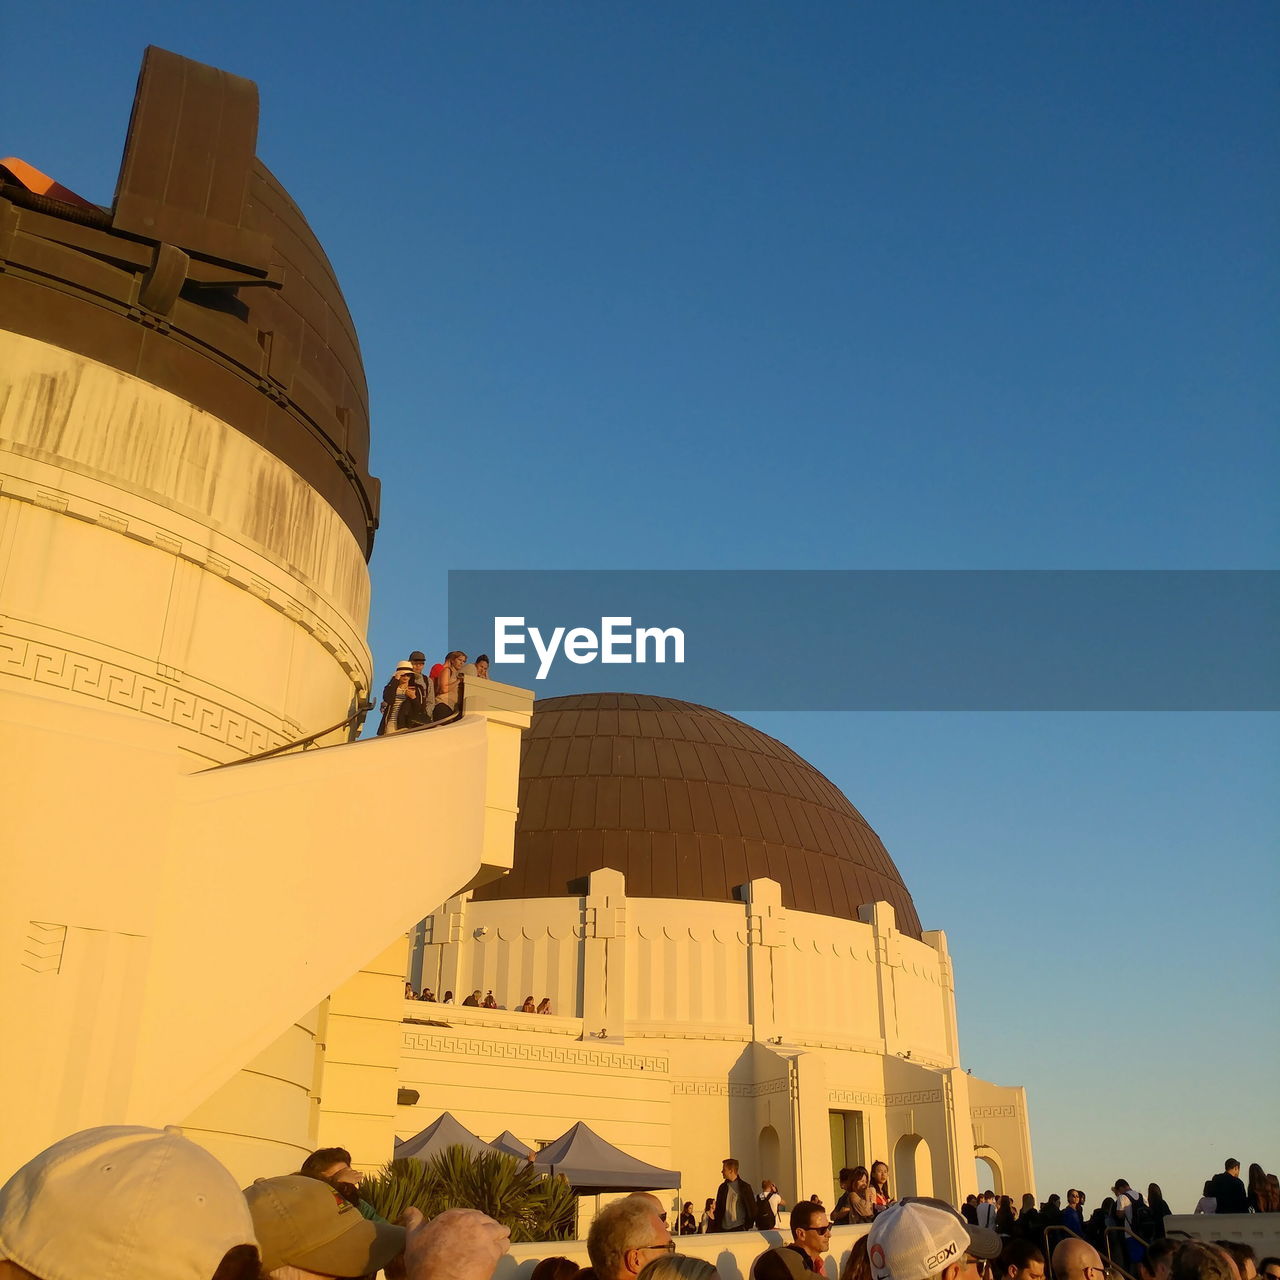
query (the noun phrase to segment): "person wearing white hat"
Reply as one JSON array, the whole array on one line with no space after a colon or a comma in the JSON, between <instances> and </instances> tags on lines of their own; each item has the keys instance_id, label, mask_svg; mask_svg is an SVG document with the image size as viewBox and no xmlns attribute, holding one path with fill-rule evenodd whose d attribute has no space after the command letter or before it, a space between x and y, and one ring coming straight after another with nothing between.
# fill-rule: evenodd
<instances>
[{"instance_id":1,"label":"person wearing white hat","mask_svg":"<svg viewBox=\"0 0 1280 1280\"><path fill-rule=\"evenodd\" d=\"M104 1126L80 1131L51 1145L18 1170L0 1190L0 1279L35 1277L39 1280L104 1280L109 1276L131 1280L258 1280L259 1256L249 1209L232 1175L211 1155L172 1126L162 1130L133 1126Z\"/></svg>"},{"instance_id":2,"label":"person wearing white hat","mask_svg":"<svg viewBox=\"0 0 1280 1280\"><path fill-rule=\"evenodd\" d=\"M994 1259L1000 1255L1002 1243L1000 1236L992 1231L968 1224L963 1217L942 1201L907 1197L885 1209L876 1217L868 1235L868 1255L874 1280L958 1280L971 1258Z\"/></svg>"},{"instance_id":3,"label":"person wearing white hat","mask_svg":"<svg viewBox=\"0 0 1280 1280\"><path fill-rule=\"evenodd\" d=\"M378 737L425 725L431 721L435 701L427 680L421 675L420 664L408 660L398 663L391 679L384 688L380 705L382 716L377 732Z\"/></svg>"}]
</instances>

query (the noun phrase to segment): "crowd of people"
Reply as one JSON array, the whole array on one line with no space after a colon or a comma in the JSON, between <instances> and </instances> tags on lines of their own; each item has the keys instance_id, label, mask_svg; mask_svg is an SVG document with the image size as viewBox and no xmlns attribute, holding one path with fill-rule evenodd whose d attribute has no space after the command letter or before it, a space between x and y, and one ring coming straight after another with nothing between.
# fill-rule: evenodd
<instances>
[{"instance_id":1,"label":"crowd of people","mask_svg":"<svg viewBox=\"0 0 1280 1280\"><path fill-rule=\"evenodd\" d=\"M926 1197L906 1197L877 1206L866 1233L856 1239L837 1278L829 1257L834 1219L815 1195L791 1208L785 1225L789 1240L761 1252L750 1265L750 1280L809 1280L810 1275L830 1280L1046 1280L1102 1280L1110 1272L1097 1248L1079 1236L1065 1231L1047 1253L1032 1241L972 1222L946 1202ZM678 1253L678 1236L687 1233L693 1202L682 1204L677 1236L671 1235L664 1206L653 1194L638 1192L605 1207L594 1219L586 1242L591 1266L584 1269L567 1257L546 1258L535 1267L529 1280L720 1280L720 1272L712 1262ZM1138 1280L1280 1280L1280 1258L1256 1259L1247 1245L1156 1238L1149 1245L1135 1275ZM738 1176L735 1162L726 1160L720 1194L707 1200L707 1230L722 1230L750 1208L749 1188ZM845 1188L850 1200L867 1201L871 1178L863 1188ZM777 1190L768 1180L757 1197L757 1205Z\"/></svg>"},{"instance_id":2,"label":"crowd of people","mask_svg":"<svg viewBox=\"0 0 1280 1280\"><path fill-rule=\"evenodd\" d=\"M489 679L490 658L482 653L471 663L463 651L450 651L441 662L426 670L426 656L421 650L414 650L405 661L399 662L383 690L379 709L381 716L377 734L382 736L417 728L451 717L457 712L460 691L466 678Z\"/></svg>"},{"instance_id":3,"label":"crowd of people","mask_svg":"<svg viewBox=\"0 0 1280 1280\"><path fill-rule=\"evenodd\" d=\"M488 1280L509 1245L509 1229L474 1209L452 1209L428 1221L413 1208L397 1224L384 1221L358 1195L359 1176L350 1166L350 1154L336 1147L312 1155L298 1174L259 1179L243 1191L221 1163L174 1127L103 1126L78 1132L50 1146L20 1168L0 1190L0 1280L345 1280L385 1273L389 1280Z\"/></svg>"},{"instance_id":4,"label":"crowd of people","mask_svg":"<svg viewBox=\"0 0 1280 1280\"><path fill-rule=\"evenodd\" d=\"M383 1272L388 1280L489 1280L510 1245L509 1229L473 1208L453 1208L428 1221L412 1207L395 1223L386 1221L360 1195L361 1176L340 1146L313 1151L296 1174L258 1179L244 1191L212 1155L174 1129L106 1126L71 1135L35 1156L0 1189L0 1280L356 1280ZM754 1280L1034 1280L1105 1280L1104 1251L1070 1224L1083 1224L1084 1196L1072 1190L1067 1210L1026 1196L1018 1212L991 1193L970 1197L960 1212L938 1199L890 1194L887 1165L842 1170L842 1194L830 1216L817 1194L796 1204L787 1214L787 1240L760 1253L749 1267ZM543 1258L529 1280L721 1280L714 1263L680 1254L660 1199L640 1190L601 1208L588 1231L588 1268L562 1256ZM1174 1240L1157 1232L1168 1214L1142 1213L1163 1196L1142 1197L1121 1178L1113 1187L1111 1215L1144 1246L1130 1274L1140 1280L1280 1280L1280 1256L1257 1259L1249 1246L1229 1241ZM717 1196L709 1197L700 1223L689 1200L680 1207L677 1235L781 1227L782 1203L776 1185L766 1178L758 1194L740 1176L737 1160L726 1159ZM1215 1178L1214 1213L1273 1212L1265 1173L1238 1194L1239 1165L1229 1161L1223 1177ZM836 1278L829 1257L833 1226L869 1221ZM1053 1241L1054 1209L1064 1230Z\"/></svg>"},{"instance_id":5,"label":"crowd of people","mask_svg":"<svg viewBox=\"0 0 1280 1280\"><path fill-rule=\"evenodd\" d=\"M1136 1280L1168 1280L1176 1245L1165 1237L1165 1220L1172 1212L1158 1184L1150 1183L1145 1196L1121 1177L1096 1209L1088 1213L1085 1192L1070 1187L1065 1207L1058 1193L1039 1203L1027 1192L1016 1206L1012 1197L991 1192L968 1196L959 1210L930 1198L906 1197L903 1203L938 1206L978 1234L994 1252L976 1257L975 1270L985 1280L1043 1280L1048 1273L1071 1272L1071 1258L1108 1257ZM841 1194L828 1217L820 1195L813 1195L790 1210L794 1240L786 1248L803 1253L818 1227L880 1223L887 1211L900 1205L890 1190L888 1164L877 1161L839 1171ZM739 1175L739 1163L731 1158L722 1164L720 1188L697 1217L690 1201L683 1202L676 1226L677 1235L770 1228L781 1222L783 1209L775 1183L765 1179L758 1194ZM1251 1165L1247 1185L1239 1178L1240 1162L1230 1159L1208 1184L1196 1213L1263 1213L1280 1211L1280 1185L1257 1164ZM1224 1239L1216 1245L1232 1257L1240 1280L1280 1280L1280 1259L1257 1260L1249 1246ZM755 1266L752 1280L788 1280L778 1266L790 1266L790 1280L798 1280L801 1270L821 1270L774 1251ZM839 1280L870 1280L868 1272L843 1274ZM1054 1261L1062 1244L1064 1265ZM912 1280L891 1272L892 1280Z\"/></svg>"},{"instance_id":6,"label":"crowd of people","mask_svg":"<svg viewBox=\"0 0 1280 1280\"><path fill-rule=\"evenodd\" d=\"M411 982L406 979L404 996L405 1000L412 1000L450 1005L455 1005L453 990L446 990L439 1001L430 987L424 987L420 992L416 990ZM480 989L476 989L460 1002L463 1007L478 1007L497 1010L507 1010L507 1006L498 1002L492 990L487 991L482 997ZM550 996L545 996L536 1003L531 993L516 1007L515 1012L550 1015L553 1011Z\"/></svg>"}]
</instances>

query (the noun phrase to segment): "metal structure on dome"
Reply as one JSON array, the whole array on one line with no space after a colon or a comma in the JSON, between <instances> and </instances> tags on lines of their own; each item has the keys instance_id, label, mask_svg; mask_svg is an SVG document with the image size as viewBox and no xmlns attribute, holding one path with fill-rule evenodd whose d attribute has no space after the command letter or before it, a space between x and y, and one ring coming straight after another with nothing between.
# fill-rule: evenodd
<instances>
[{"instance_id":1,"label":"metal structure on dome","mask_svg":"<svg viewBox=\"0 0 1280 1280\"><path fill-rule=\"evenodd\" d=\"M152 46L145 51L113 202L109 207L94 205L21 160L0 161L0 328L38 339L145 380L230 423L289 465L338 512L369 557L378 520L379 484L368 472L368 395L357 336L333 268L301 211L256 154L259 91L253 82ZM271 494L263 494L263 512L278 520L289 513L271 511Z\"/></svg>"}]
</instances>

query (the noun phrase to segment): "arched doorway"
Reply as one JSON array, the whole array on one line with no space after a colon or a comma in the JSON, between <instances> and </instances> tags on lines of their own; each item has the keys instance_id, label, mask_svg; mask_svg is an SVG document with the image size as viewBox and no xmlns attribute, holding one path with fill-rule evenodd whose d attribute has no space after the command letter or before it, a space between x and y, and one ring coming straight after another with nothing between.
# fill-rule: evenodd
<instances>
[{"instance_id":1,"label":"arched doorway","mask_svg":"<svg viewBox=\"0 0 1280 1280\"><path fill-rule=\"evenodd\" d=\"M893 1156L894 1183L892 1188L895 1196L900 1197L909 1195L932 1196L934 1191L931 1155L927 1141L918 1134L908 1134L901 1137L895 1145Z\"/></svg>"},{"instance_id":2,"label":"arched doorway","mask_svg":"<svg viewBox=\"0 0 1280 1280\"><path fill-rule=\"evenodd\" d=\"M975 1147L975 1175L978 1195L990 1189L998 1196L1005 1193L1002 1165L997 1153L991 1147Z\"/></svg>"},{"instance_id":3,"label":"arched doorway","mask_svg":"<svg viewBox=\"0 0 1280 1280\"><path fill-rule=\"evenodd\" d=\"M779 1135L773 1125L766 1125L761 1129L758 1140L759 1176L761 1181L767 1178L777 1183L781 1181L784 1185L789 1180L783 1177L781 1161L781 1147Z\"/></svg>"}]
</instances>

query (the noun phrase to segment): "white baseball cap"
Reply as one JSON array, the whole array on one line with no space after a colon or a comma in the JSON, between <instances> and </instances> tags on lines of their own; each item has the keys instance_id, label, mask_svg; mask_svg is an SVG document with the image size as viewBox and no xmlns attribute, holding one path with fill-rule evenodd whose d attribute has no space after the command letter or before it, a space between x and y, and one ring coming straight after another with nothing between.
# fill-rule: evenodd
<instances>
[{"instance_id":1,"label":"white baseball cap","mask_svg":"<svg viewBox=\"0 0 1280 1280\"><path fill-rule=\"evenodd\" d=\"M963 1263L966 1254L971 1253L978 1257L993 1258L1000 1255L1002 1241L996 1232L968 1225L962 1217L943 1202L919 1199L904 1199L882 1211L874 1220L868 1236L868 1255L875 1280L924 1280L939 1273L953 1263Z\"/></svg>"},{"instance_id":2,"label":"white baseball cap","mask_svg":"<svg viewBox=\"0 0 1280 1280\"><path fill-rule=\"evenodd\" d=\"M229 1250L248 1245L248 1274L257 1268L257 1246L248 1206L230 1171L173 1126L161 1130L132 1126L104 1126L80 1131L50 1146L17 1171L0 1190L0 1255L44 1280L211 1280Z\"/></svg>"}]
</instances>

